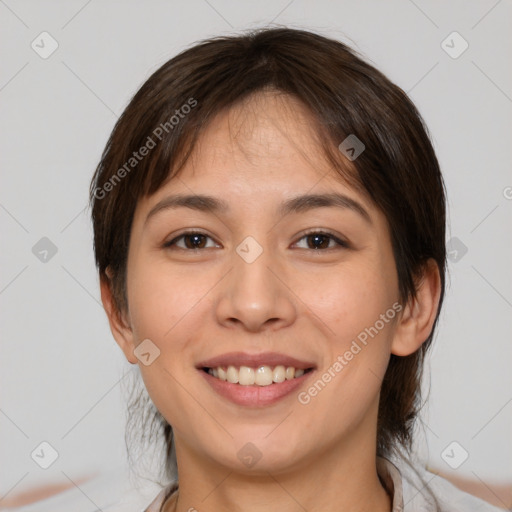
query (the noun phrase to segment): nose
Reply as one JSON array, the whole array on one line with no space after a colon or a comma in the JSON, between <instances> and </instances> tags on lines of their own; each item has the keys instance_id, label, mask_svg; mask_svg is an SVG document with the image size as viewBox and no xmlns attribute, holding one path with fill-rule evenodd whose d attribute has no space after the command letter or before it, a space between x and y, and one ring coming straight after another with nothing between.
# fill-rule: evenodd
<instances>
[{"instance_id":1,"label":"nose","mask_svg":"<svg viewBox=\"0 0 512 512\"><path fill-rule=\"evenodd\" d=\"M270 250L264 249L255 260L246 257L243 252L233 252L232 269L220 284L216 312L219 323L229 327L238 326L249 332L259 332L267 330L275 330L289 325L294 322L296 315L296 309L294 295L286 283L286 273Z\"/></svg>"}]
</instances>

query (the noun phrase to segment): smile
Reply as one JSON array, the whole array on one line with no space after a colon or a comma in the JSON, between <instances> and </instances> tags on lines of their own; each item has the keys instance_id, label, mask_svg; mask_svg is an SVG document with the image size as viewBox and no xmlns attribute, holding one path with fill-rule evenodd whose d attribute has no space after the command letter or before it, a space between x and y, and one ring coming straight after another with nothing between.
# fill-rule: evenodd
<instances>
[{"instance_id":1,"label":"smile","mask_svg":"<svg viewBox=\"0 0 512 512\"><path fill-rule=\"evenodd\" d=\"M250 384L234 383L227 381L229 366L225 371L226 381L219 378L218 368L202 368L198 370L216 395L237 405L254 408L260 408L272 405L287 397L294 396L305 386L305 381L315 373L314 369L298 370L291 376L294 367L285 367L285 379L281 382L274 382L273 375L276 368L278 379L282 378L283 367L276 367L272 371L272 382L268 384ZM250 367L244 372L242 367L238 368L234 367L229 373L233 381L237 376L239 381L246 379L257 378L260 382L261 376L257 377L260 366L256 370ZM267 382L269 378L270 366L269 370L265 370L259 375L264 374ZM291 378L286 378L286 371ZM251 371L255 375L251 378ZM212 375L217 371L217 376Z\"/></svg>"},{"instance_id":2,"label":"smile","mask_svg":"<svg viewBox=\"0 0 512 512\"><path fill-rule=\"evenodd\" d=\"M302 377L306 373L312 370L311 368L305 369L297 369L292 366L285 367L284 365L278 365L274 367L267 365L262 365L256 368L245 366L236 367L232 365L225 367L220 366L215 368L203 368L208 374L222 381L226 381L233 384L238 384L244 386L249 386L253 385L260 386L267 386Z\"/></svg>"}]
</instances>

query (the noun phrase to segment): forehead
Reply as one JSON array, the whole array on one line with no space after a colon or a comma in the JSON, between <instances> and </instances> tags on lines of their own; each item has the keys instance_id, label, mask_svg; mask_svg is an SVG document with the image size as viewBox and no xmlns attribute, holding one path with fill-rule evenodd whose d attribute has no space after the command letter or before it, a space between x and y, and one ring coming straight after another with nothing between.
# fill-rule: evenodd
<instances>
[{"instance_id":1,"label":"forehead","mask_svg":"<svg viewBox=\"0 0 512 512\"><path fill-rule=\"evenodd\" d=\"M253 94L236 104L217 114L201 134L186 164L180 171L179 176L193 181L199 179L206 184L210 181L220 184L218 180L229 180L233 186L237 182L262 186L264 181L268 187L282 185L292 187L313 187L321 181L325 183L332 182L342 183L349 187L349 182L336 171L328 160L321 142L325 137L320 131L318 121L310 111L300 100L284 93L273 91L266 91ZM340 155L339 159L347 175L357 176L357 172L350 162Z\"/></svg>"}]
</instances>

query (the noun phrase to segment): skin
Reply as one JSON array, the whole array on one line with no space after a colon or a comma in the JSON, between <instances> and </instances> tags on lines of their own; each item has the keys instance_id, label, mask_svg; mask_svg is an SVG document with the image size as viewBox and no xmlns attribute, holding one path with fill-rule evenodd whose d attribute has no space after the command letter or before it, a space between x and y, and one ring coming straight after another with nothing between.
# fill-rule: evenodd
<instances>
[{"instance_id":1,"label":"skin","mask_svg":"<svg viewBox=\"0 0 512 512\"><path fill-rule=\"evenodd\" d=\"M261 352L278 351L316 364L317 370L299 391L307 390L365 328L371 326L399 299L397 275L386 218L365 196L348 186L326 162L316 142L313 121L307 110L292 97L261 92L214 118L179 176L167 181L155 194L139 201L135 213L128 256L127 277L128 311L117 311L107 279L101 281L102 297L114 337L130 363L138 364L150 397L174 430L180 482L179 496L166 503L165 510L187 511L192 507L203 512L224 510L308 512L336 510L390 512L392 503L376 472L376 433L379 392L391 353L402 356L415 352L431 332L440 296L439 271L434 263L426 269L416 297L367 344L307 405L300 404L295 392L271 406L252 408L235 405L217 394L194 366L202 360L231 351ZM325 207L278 217L276 208L286 199L300 194L341 192L362 204L371 217L371 224L353 210ZM230 212L224 213L200 212L185 208L162 210L145 223L148 212L162 199L175 192L213 195L229 202ZM148 337L160 349L160 356L146 367L133 355L134 348ZM246 236L252 236L264 250L254 262L248 264L235 250ZM242 464L236 453L249 441L263 454L251 469ZM349 243L349 248L338 246L333 239L313 240L303 232L315 228L316 232L328 230ZM178 239L172 248L163 245L191 228L203 230L209 238L200 238L194 247L194 238Z\"/></svg>"}]
</instances>

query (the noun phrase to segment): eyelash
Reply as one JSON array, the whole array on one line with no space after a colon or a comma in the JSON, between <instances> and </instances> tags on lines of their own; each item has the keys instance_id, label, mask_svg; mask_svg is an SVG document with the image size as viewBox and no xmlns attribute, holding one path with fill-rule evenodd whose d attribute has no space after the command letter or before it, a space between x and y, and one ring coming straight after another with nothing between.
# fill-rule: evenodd
<instances>
[{"instance_id":1,"label":"eyelash","mask_svg":"<svg viewBox=\"0 0 512 512\"><path fill-rule=\"evenodd\" d=\"M334 241L339 246L325 249L305 249L314 252L325 252L341 248L346 249L350 248L349 244L335 235L336 234L323 230L312 230L303 234L299 240L299 241L311 235L318 235L327 237ZM170 241L164 243L163 248L171 248L179 240L188 236L201 235L214 240L208 235L200 231L191 230L183 233L174 238ZM204 249L199 248L191 249L178 247L177 249L189 252L193 252Z\"/></svg>"}]
</instances>

